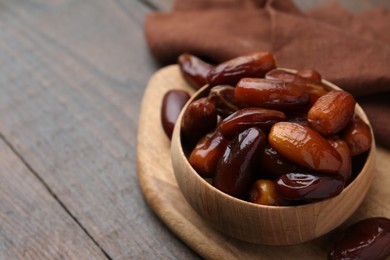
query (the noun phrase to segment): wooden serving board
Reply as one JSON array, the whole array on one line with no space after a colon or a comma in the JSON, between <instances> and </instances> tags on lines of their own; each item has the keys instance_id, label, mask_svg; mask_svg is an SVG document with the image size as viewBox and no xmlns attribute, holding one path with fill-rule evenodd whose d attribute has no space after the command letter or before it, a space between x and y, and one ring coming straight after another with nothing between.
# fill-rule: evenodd
<instances>
[{"instance_id":1,"label":"wooden serving board","mask_svg":"<svg viewBox=\"0 0 390 260\"><path fill-rule=\"evenodd\" d=\"M334 231L317 239L304 243L291 246L267 246L250 244L228 237L214 229L207 223L192 209L183 196L176 182L171 164L170 153L170 141L163 132L160 120L161 103L164 94L171 89L180 89L194 92L184 81L181 76L177 65L171 65L156 72L151 78L145 91L140 114L137 144L138 173L139 183L143 193L149 205L161 219L176 235L201 256L208 259L322 259L326 259L326 255L334 240L340 233L342 229L361 219L376 216L382 216L390 218L390 151L377 148L377 157L376 172L368 196L360 207L348 221Z\"/></svg>"}]
</instances>

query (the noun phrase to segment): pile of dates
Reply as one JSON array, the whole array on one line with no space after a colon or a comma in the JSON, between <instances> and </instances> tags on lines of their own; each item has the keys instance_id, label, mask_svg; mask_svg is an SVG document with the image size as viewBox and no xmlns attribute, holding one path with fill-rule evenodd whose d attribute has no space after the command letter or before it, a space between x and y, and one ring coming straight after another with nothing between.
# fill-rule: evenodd
<instances>
[{"instance_id":1,"label":"pile of dates","mask_svg":"<svg viewBox=\"0 0 390 260\"><path fill-rule=\"evenodd\" d=\"M322 83L321 75L315 70L307 69L294 72L277 68L273 55L265 51L235 58L226 62L213 66L190 54L180 55L178 62L182 75L188 84L196 90L207 84L209 91L189 105L183 115L181 126L181 135L183 147L190 163L197 173L218 189L232 196L258 204L277 206L299 205L329 198L337 195L354 179L364 165L372 141L370 128L355 112L355 100L350 94L344 91L330 89ZM360 221L349 227L336 242L329 252L328 259L382 259L390 255L390 220L381 216ZM183 90L171 90L164 95L161 114L163 128L170 139L178 114L191 96Z\"/></svg>"},{"instance_id":2,"label":"pile of dates","mask_svg":"<svg viewBox=\"0 0 390 260\"><path fill-rule=\"evenodd\" d=\"M337 195L354 179L353 158L363 155L371 147L371 134L369 126L355 113L355 100L351 94L340 90L330 90L322 84L321 75L313 70L301 70L296 73L277 68L273 55L265 51L238 57L214 66L207 63L192 55L184 54L179 57L179 66L183 76L190 85L197 89L206 84L210 85L208 95L195 100L189 105L184 113L181 124L182 141L190 163L200 176L207 179L218 189L232 196L255 203L270 205L297 205L329 198ZM181 91L172 91L165 96L163 109L168 103L180 104L177 110L190 98ZM167 117L171 113L162 111L162 117ZM170 125L173 130L175 117Z\"/></svg>"}]
</instances>

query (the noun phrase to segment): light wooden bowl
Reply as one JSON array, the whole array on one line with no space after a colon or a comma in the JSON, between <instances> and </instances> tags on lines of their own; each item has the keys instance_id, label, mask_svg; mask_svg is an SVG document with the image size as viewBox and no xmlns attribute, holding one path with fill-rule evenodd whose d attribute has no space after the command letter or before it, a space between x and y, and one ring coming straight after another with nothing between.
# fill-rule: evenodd
<instances>
[{"instance_id":1,"label":"light wooden bowl","mask_svg":"<svg viewBox=\"0 0 390 260\"><path fill-rule=\"evenodd\" d=\"M365 164L358 176L337 196L323 201L297 206L268 206L251 203L235 198L224 193L215 188L206 181L192 168L187 159L182 148L180 133L180 127L183 113L190 102L206 95L210 88L206 85L192 96L184 108L178 119L173 133L171 147L171 156L175 176L179 186L185 198L198 214L220 231L232 237L252 243L271 245L290 245L314 239L332 230L341 224L352 215L362 202L366 195L372 180L374 172L376 146L372 135L372 144ZM356 105L356 112L365 122L369 124L367 117L360 106ZM339 89L338 87L323 79L324 84L332 89Z\"/></svg>"}]
</instances>

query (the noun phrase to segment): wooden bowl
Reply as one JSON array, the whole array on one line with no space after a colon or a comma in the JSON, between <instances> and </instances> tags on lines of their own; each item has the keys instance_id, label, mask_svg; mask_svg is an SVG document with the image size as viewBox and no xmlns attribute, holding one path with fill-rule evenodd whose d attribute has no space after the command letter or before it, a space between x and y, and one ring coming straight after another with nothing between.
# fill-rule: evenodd
<instances>
[{"instance_id":1,"label":"wooden bowl","mask_svg":"<svg viewBox=\"0 0 390 260\"><path fill-rule=\"evenodd\" d=\"M171 156L175 177L184 196L193 209L207 221L223 233L232 237L251 243L271 245L290 245L314 239L332 230L341 224L352 215L365 198L373 177L375 162L375 141L372 135L372 145L368 153L367 159L360 173L338 196L323 201L297 206L270 206L255 204L238 199L224 193L215 188L201 177L192 167L189 163L182 148L180 133L180 127L183 113L190 102L208 94L210 88L206 85L192 96L182 111L176 123L172 138L171 149ZM367 117L361 107L357 103L355 111L365 122L369 124ZM332 89L339 89L338 87L323 79L323 84Z\"/></svg>"}]
</instances>

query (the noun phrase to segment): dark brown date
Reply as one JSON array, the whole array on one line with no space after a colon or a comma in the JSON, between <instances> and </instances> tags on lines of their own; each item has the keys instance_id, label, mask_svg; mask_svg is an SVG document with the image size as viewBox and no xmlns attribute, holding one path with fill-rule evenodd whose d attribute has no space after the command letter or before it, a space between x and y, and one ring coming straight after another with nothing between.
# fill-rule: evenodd
<instances>
[{"instance_id":1,"label":"dark brown date","mask_svg":"<svg viewBox=\"0 0 390 260\"><path fill-rule=\"evenodd\" d=\"M301 110L309 106L310 99L309 94L305 92L302 88L296 85L279 80L264 79L258 78L243 78L238 83L235 90L235 99L239 102L247 106L252 106L266 108L285 110Z\"/></svg>"},{"instance_id":2,"label":"dark brown date","mask_svg":"<svg viewBox=\"0 0 390 260\"><path fill-rule=\"evenodd\" d=\"M280 111L260 108L253 107L251 108L245 108L238 111L232 114L228 117L223 120L219 125L221 132L225 138L230 139L234 138L238 134L246 129L253 127L257 127L268 133L273 124L287 119L284 113Z\"/></svg>"},{"instance_id":3,"label":"dark brown date","mask_svg":"<svg viewBox=\"0 0 390 260\"><path fill-rule=\"evenodd\" d=\"M265 145L266 137L264 133L259 128L249 128L237 136L227 147L217 166L216 172L213 181L213 185L218 189L230 195L238 198L242 198L247 194L250 187L253 176L253 170L252 172L253 163L260 154Z\"/></svg>"},{"instance_id":4,"label":"dark brown date","mask_svg":"<svg viewBox=\"0 0 390 260\"><path fill-rule=\"evenodd\" d=\"M207 77L207 81L211 86L220 85L228 85L235 86L240 79L244 77L262 77L269 71L276 67L275 60L272 54L265 52L258 52L252 54L241 56L222 63L218 65L211 69Z\"/></svg>"},{"instance_id":5,"label":"dark brown date","mask_svg":"<svg viewBox=\"0 0 390 260\"><path fill-rule=\"evenodd\" d=\"M178 59L178 64L182 75L185 80L190 86L196 90L200 89L203 86L207 84L207 76L209 72L213 66L190 54L186 53L180 55Z\"/></svg>"},{"instance_id":6,"label":"dark brown date","mask_svg":"<svg viewBox=\"0 0 390 260\"><path fill-rule=\"evenodd\" d=\"M227 85L220 85L212 88L211 89L208 98L216 107L218 115L219 115L224 118L235 112L240 109L241 105L235 100L234 95L235 88L231 86Z\"/></svg>"},{"instance_id":7,"label":"dark brown date","mask_svg":"<svg viewBox=\"0 0 390 260\"><path fill-rule=\"evenodd\" d=\"M189 157L189 162L194 169L198 172L198 174L204 178L212 178L214 175L216 167L218 162L225 150L229 142L228 140L224 138L218 128L213 132L208 134L199 141L191 153Z\"/></svg>"},{"instance_id":8,"label":"dark brown date","mask_svg":"<svg viewBox=\"0 0 390 260\"><path fill-rule=\"evenodd\" d=\"M216 127L217 121L217 113L214 104L209 101L206 97L191 102L184 113L182 120L181 129L183 135L189 143L191 145L196 144L199 139L208 133Z\"/></svg>"},{"instance_id":9,"label":"dark brown date","mask_svg":"<svg viewBox=\"0 0 390 260\"><path fill-rule=\"evenodd\" d=\"M298 75L311 81L316 84L321 85L322 83L322 78L321 74L317 71L312 69L302 69L297 72L297 76Z\"/></svg>"},{"instance_id":10,"label":"dark brown date","mask_svg":"<svg viewBox=\"0 0 390 260\"><path fill-rule=\"evenodd\" d=\"M372 139L370 128L356 113L348 124L343 132L342 138L346 141L350 149L352 156L360 155L366 151L371 147Z\"/></svg>"},{"instance_id":11,"label":"dark brown date","mask_svg":"<svg viewBox=\"0 0 390 260\"><path fill-rule=\"evenodd\" d=\"M312 128L318 132L324 135L334 134L338 132L344 128L348 123L351 119L354 114L354 110L356 102L352 95L347 92L338 90L332 90L323 96L319 98L316 102L310 109L308 113L308 120Z\"/></svg>"},{"instance_id":12,"label":"dark brown date","mask_svg":"<svg viewBox=\"0 0 390 260\"><path fill-rule=\"evenodd\" d=\"M318 99L320 97L324 95L328 92L322 85L321 81L321 77L318 73L319 79L315 76L315 71L310 72L310 70L304 71L299 71L302 73L307 73L306 77L294 73L279 69L274 69L266 74L266 79L270 79L281 80L285 82L292 83L299 86L306 92L310 95L311 105L313 105ZM309 73L313 73L313 75L309 75Z\"/></svg>"},{"instance_id":13,"label":"dark brown date","mask_svg":"<svg viewBox=\"0 0 390 260\"><path fill-rule=\"evenodd\" d=\"M301 171L301 167L297 166L297 165L292 163L285 158L269 145L266 145L257 165L258 169L256 175L257 177L261 177L269 179L274 180L282 175L293 172Z\"/></svg>"},{"instance_id":14,"label":"dark brown date","mask_svg":"<svg viewBox=\"0 0 390 260\"><path fill-rule=\"evenodd\" d=\"M333 197L339 194L343 190L344 186L344 178L338 174L328 175L330 174L310 173L289 173L279 177L275 182L276 184L275 186L276 190L281 197L286 200L313 201L321 200Z\"/></svg>"},{"instance_id":15,"label":"dark brown date","mask_svg":"<svg viewBox=\"0 0 390 260\"><path fill-rule=\"evenodd\" d=\"M277 193L275 189L275 184L273 181L269 180L260 179L255 182L251 187L249 193L249 201L257 204L268 205L276 206L281 205L286 205L286 203Z\"/></svg>"},{"instance_id":16,"label":"dark brown date","mask_svg":"<svg viewBox=\"0 0 390 260\"><path fill-rule=\"evenodd\" d=\"M186 91L180 90L170 90L164 95L161 110L161 121L163 129L167 136L168 136L170 140L173 132L174 126L179 115L186 102L189 100L190 96Z\"/></svg>"},{"instance_id":17,"label":"dark brown date","mask_svg":"<svg viewBox=\"0 0 390 260\"><path fill-rule=\"evenodd\" d=\"M308 83L314 83L294 73L290 72L280 69L276 69L269 71L265 76L266 79L279 80L289 83L295 83L298 85L304 85Z\"/></svg>"},{"instance_id":18,"label":"dark brown date","mask_svg":"<svg viewBox=\"0 0 390 260\"><path fill-rule=\"evenodd\" d=\"M309 127L310 125L308 121L307 116L306 114L291 114L287 115L287 120L285 121L298 124L302 126Z\"/></svg>"},{"instance_id":19,"label":"dark brown date","mask_svg":"<svg viewBox=\"0 0 390 260\"><path fill-rule=\"evenodd\" d=\"M380 260L390 256L390 219L379 217L375 217L362 220L354 224L345 230L344 235L333 247L329 252L328 257L329 260Z\"/></svg>"}]
</instances>

